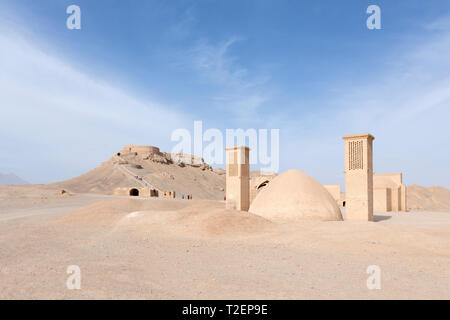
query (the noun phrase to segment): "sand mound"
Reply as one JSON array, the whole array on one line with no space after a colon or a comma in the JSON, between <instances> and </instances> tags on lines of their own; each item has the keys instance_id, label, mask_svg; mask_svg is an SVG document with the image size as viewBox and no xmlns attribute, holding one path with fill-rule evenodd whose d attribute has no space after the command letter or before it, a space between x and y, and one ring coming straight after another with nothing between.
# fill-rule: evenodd
<instances>
[{"instance_id":1,"label":"sand mound","mask_svg":"<svg viewBox=\"0 0 450 320\"><path fill-rule=\"evenodd\" d=\"M189 233L194 233L198 235L215 236L243 236L255 234L268 231L274 226L272 222L251 213L224 209L224 203L216 203L216 205L202 203L202 204L190 206L180 210L177 218L173 221L176 228L180 228Z\"/></svg>"},{"instance_id":2,"label":"sand mound","mask_svg":"<svg viewBox=\"0 0 450 320\"><path fill-rule=\"evenodd\" d=\"M408 186L407 193L407 197L408 209L415 210L440 211L450 211L450 190L440 186L426 187L416 185Z\"/></svg>"},{"instance_id":3,"label":"sand mound","mask_svg":"<svg viewBox=\"0 0 450 320\"><path fill-rule=\"evenodd\" d=\"M316 180L304 173L298 170L289 170L278 176L266 187L258 193L251 205L249 212L259 215L270 220L292 221L297 220L309 220L338 221L342 220L342 215L335 201L327 190Z\"/></svg>"},{"instance_id":4,"label":"sand mound","mask_svg":"<svg viewBox=\"0 0 450 320\"><path fill-rule=\"evenodd\" d=\"M265 219L250 213L224 209L224 203L216 201L159 200L155 199L148 200L130 199L117 199L98 202L60 218L58 222L67 223L73 226L84 226L88 225L92 227L98 226L108 228L112 232L123 230L137 235L160 234L171 234L196 237L201 236L244 236L259 233L269 230L273 224Z\"/></svg>"},{"instance_id":5,"label":"sand mound","mask_svg":"<svg viewBox=\"0 0 450 320\"><path fill-rule=\"evenodd\" d=\"M99 201L80 209L60 218L60 222L65 222L73 224L114 224L131 212L146 211L150 210L157 211L168 211L180 209L186 206L185 201L177 200L148 199L130 198L128 199L115 199Z\"/></svg>"}]
</instances>

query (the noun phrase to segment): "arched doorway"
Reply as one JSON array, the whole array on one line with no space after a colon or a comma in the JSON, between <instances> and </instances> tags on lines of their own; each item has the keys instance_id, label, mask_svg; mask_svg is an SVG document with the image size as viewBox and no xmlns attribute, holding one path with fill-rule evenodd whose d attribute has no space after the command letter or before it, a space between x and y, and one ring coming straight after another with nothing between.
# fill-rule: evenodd
<instances>
[{"instance_id":1,"label":"arched doorway","mask_svg":"<svg viewBox=\"0 0 450 320\"><path fill-rule=\"evenodd\" d=\"M131 188L133 189L130 189L129 194L131 196L139 196L139 190L135 188Z\"/></svg>"}]
</instances>

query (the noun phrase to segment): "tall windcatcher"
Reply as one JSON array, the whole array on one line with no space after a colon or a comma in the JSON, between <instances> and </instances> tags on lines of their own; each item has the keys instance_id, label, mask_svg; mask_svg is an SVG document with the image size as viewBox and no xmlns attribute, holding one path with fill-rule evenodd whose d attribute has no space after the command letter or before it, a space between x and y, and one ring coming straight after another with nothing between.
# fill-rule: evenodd
<instances>
[{"instance_id":1,"label":"tall windcatcher","mask_svg":"<svg viewBox=\"0 0 450 320\"><path fill-rule=\"evenodd\" d=\"M354 221L373 221L373 143L374 137L369 134L358 134L354 135L348 135L343 137L345 144L345 220Z\"/></svg>"}]
</instances>

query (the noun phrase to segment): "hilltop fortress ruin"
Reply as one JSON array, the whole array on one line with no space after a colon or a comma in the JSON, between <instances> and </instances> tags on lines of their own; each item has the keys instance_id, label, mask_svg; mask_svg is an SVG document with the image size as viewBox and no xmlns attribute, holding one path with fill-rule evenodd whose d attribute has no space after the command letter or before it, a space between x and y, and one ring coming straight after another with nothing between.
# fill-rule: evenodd
<instances>
[{"instance_id":1,"label":"hilltop fortress ruin","mask_svg":"<svg viewBox=\"0 0 450 320\"><path fill-rule=\"evenodd\" d=\"M114 190L114 195L127 196L156 197L171 198L176 198L176 190L164 190L152 184L148 179L136 172L131 171L129 167L130 161L151 161L156 163L169 165L173 164L182 167L189 166L200 169L204 171L207 170L212 171L212 168L201 158L193 155L189 155L180 153L176 154L161 152L159 147L151 146L126 145L123 150L117 153L114 157L118 162L119 168L125 173L136 179L136 186L130 187L119 187ZM135 165L135 169L143 169L143 165ZM169 174L169 180L171 177Z\"/></svg>"},{"instance_id":2,"label":"hilltop fortress ruin","mask_svg":"<svg viewBox=\"0 0 450 320\"><path fill-rule=\"evenodd\" d=\"M75 193L90 193L107 194L121 196L165 198L180 198L184 195L192 195L197 199L209 199L222 200L225 195L225 189L224 170L220 169L213 170L202 158L192 155L161 152L158 147L150 146L126 145L123 149L116 153L108 160L104 162L98 167L78 177L50 185L53 187L62 188Z\"/></svg>"}]
</instances>

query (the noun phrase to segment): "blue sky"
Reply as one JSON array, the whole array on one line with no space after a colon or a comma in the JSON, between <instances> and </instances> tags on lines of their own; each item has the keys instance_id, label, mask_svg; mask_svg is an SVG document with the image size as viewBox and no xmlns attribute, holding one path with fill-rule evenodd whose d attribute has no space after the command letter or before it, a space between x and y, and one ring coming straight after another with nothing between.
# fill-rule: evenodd
<instances>
[{"instance_id":1,"label":"blue sky","mask_svg":"<svg viewBox=\"0 0 450 320\"><path fill-rule=\"evenodd\" d=\"M157 145L167 152L171 149L170 133L177 128L192 129L194 120L202 120L204 128L280 128L280 172L293 167L302 170L324 183L343 183L343 135L364 132L374 134L374 170L379 173L403 172L406 183L413 184L450 186L450 140L448 126L450 115L450 7L449 1L360 1L147 1L23 0L17 1L3 0L0 4L0 138L3 151L0 155L0 173L14 172L30 182L43 183L70 178L93 168L129 143ZM82 14L82 30L66 29L66 7L72 4L80 6ZM368 30L366 9L371 3L381 7L382 30Z\"/></svg>"}]
</instances>

